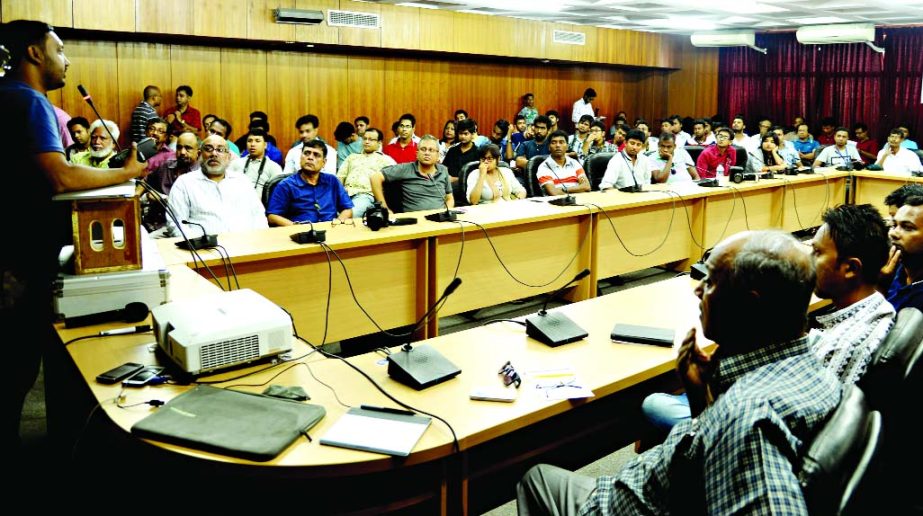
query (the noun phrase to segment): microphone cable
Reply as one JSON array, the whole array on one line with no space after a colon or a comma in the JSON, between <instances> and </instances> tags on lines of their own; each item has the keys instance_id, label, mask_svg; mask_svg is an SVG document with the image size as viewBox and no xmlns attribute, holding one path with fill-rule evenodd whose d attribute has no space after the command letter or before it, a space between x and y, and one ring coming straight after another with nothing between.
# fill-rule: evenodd
<instances>
[{"instance_id":1,"label":"microphone cable","mask_svg":"<svg viewBox=\"0 0 923 516\"><path fill-rule=\"evenodd\" d=\"M605 209L594 203L586 203L595 208L604 214L618 241L624 250L630 255L634 257L643 257L648 256L656 252L662 248L668 240L671 233L673 223L675 218L676 206L676 200L674 196L669 193L669 191L665 191L672 202L672 208L669 223L663 238L652 250L642 253L637 253L628 248L618 231L613 221Z\"/></svg>"}]
</instances>

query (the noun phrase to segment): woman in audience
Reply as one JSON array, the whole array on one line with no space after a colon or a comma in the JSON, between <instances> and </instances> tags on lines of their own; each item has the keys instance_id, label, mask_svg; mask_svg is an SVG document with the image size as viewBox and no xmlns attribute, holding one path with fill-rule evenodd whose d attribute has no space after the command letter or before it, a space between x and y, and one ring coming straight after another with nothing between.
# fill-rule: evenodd
<instances>
[{"instance_id":1,"label":"woman in audience","mask_svg":"<svg viewBox=\"0 0 923 516\"><path fill-rule=\"evenodd\" d=\"M751 152L747 161L747 166L748 172L756 173L777 172L785 170L787 166L785 159L779 153L779 137L773 133L767 133L762 138L759 152L755 153Z\"/></svg>"},{"instance_id":2,"label":"woman in audience","mask_svg":"<svg viewBox=\"0 0 923 516\"><path fill-rule=\"evenodd\" d=\"M457 143L456 132L456 122L453 120L448 120L444 126L442 138L439 140L440 146L439 145L440 155L439 162L442 162L448 149Z\"/></svg>"},{"instance_id":3,"label":"woman in audience","mask_svg":"<svg viewBox=\"0 0 923 516\"><path fill-rule=\"evenodd\" d=\"M500 152L499 147L493 144L489 144L482 147L479 151L479 167L469 174L467 180L467 190L466 194L470 204L485 204L502 200L506 201L526 198L526 191L509 169L505 167L498 167Z\"/></svg>"}]
</instances>

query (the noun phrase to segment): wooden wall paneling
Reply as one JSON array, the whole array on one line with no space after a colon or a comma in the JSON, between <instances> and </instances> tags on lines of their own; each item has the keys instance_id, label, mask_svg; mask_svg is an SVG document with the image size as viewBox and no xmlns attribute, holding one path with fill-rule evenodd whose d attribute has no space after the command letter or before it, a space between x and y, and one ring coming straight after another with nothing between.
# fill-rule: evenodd
<instances>
[{"instance_id":1,"label":"wooden wall paneling","mask_svg":"<svg viewBox=\"0 0 923 516\"><path fill-rule=\"evenodd\" d=\"M416 135L431 134L441 136L441 130L446 119L454 113L454 87L450 89L451 68L453 63L444 61L420 60L417 75L416 94L411 101L403 105L408 110L413 112L418 119L416 131Z\"/></svg>"},{"instance_id":2,"label":"wooden wall paneling","mask_svg":"<svg viewBox=\"0 0 923 516\"><path fill-rule=\"evenodd\" d=\"M92 122L96 118L92 110L83 99L77 89L78 84L84 85L92 97L95 105L103 118L118 122L121 114L118 93L116 47L112 42L71 41L66 43L66 54L71 63L67 73L67 83L61 92L61 107L72 116L83 116ZM124 132L125 128L119 123L120 130Z\"/></svg>"},{"instance_id":3,"label":"wooden wall paneling","mask_svg":"<svg viewBox=\"0 0 923 516\"><path fill-rule=\"evenodd\" d=\"M298 138L297 132L294 127L295 121L301 116L308 113L308 96L305 92L314 85L308 81L308 54L296 52L284 52L274 51L267 54L268 85L268 103L266 111L269 117L271 134L276 137L279 148L285 153L289 145Z\"/></svg>"},{"instance_id":4,"label":"wooden wall paneling","mask_svg":"<svg viewBox=\"0 0 923 516\"><path fill-rule=\"evenodd\" d=\"M63 108L63 89L71 86L68 79L68 84L62 88L55 90L47 92L46 96L51 103L56 106ZM71 114L72 117L76 115Z\"/></svg>"},{"instance_id":5,"label":"wooden wall paneling","mask_svg":"<svg viewBox=\"0 0 923 516\"><path fill-rule=\"evenodd\" d=\"M131 114L136 105L143 99L143 90L148 84L160 87L163 97L163 103L157 109L162 115L168 104L172 106L174 96L172 88L171 61L171 45L150 43L118 42L116 48L118 89L120 110L119 115L119 126L125 128L124 142L131 141L128 137Z\"/></svg>"},{"instance_id":6,"label":"wooden wall paneling","mask_svg":"<svg viewBox=\"0 0 923 516\"><path fill-rule=\"evenodd\" d=\"M274 21L273 10L277 8L295 8L295 0L251 0L247 3L248 9L247 20L248 24L247 35L248 39L295 41L295 24L281 24Z\"/></svg>"},{"instance_id":7,"label":"wooden wall paneling","mask_svg":"<svg viewBox=\"0 0 923 516\"><path fill-rule=\"evenodd\" d=\"M175 89L181 85L189 85L193 91L193 95L190 101L190 105L200 111L202 117L209 113L225 116L220 110L226 106L230 99L226 101L223 91L224 84L221 68L221 52L219 48L172 45L171 50L171 74L172 84L164 88L164 107L162 114L175 107Z\"/></svg>"},{"instance_id":8,"label":"wooden wall paneling","mask_svg":"<svg viewBox=\"0 0 923 516\"><path fill-rule=\"evenodd\" d=\"M249 113L256 110L266 111L268 96L267 52L263 51L221 48L221 64L222 88L215 113L228 120L232 127L231 139L236 139L247 131L249 120ZM279 90L275 94L282 94L284 90Z\"/></svg>"},{"instance_id":9,"label":"wooden wall paneling","mask_svg":"<svg viewBox=\"0 0 923 516\"><path fill-rule=\"evenodd\" d=\"M575 27L574 25L561 23L546 23L544 29L545 34L546 32L544 57L553 60L566 60L570 61L574 59L576 45L556 43L553 40L555 30L559 30L579 32L584 32L581 27Z\"/></svg>"},{"instance_id":10,"label":"wooden wall paneling","mask_svg":"<svg viewBox=\"0 0 923 516\"><path fill-rule=\"evenodd\" d=\"M72 27L73 23L72 0L3 0L0 4L0 13L3 23L19 19L39 20L55 26Z\"/></svg>"},{"instance_id":11,"label":"wooden wall paneling","mask_svg":"<svg viewBox=\"0 0 923 516\"><path fill-rule=\"evenodd\" d=\"M248 33L248 21L249 9L247 5L237 0L192 0L194 4L193 9L194 16L193 33L198 36L206 36L240 38L246 38Z\"/></svg>"},{"instance_id":12,"label":"wooden wall paneling","mask_svg":"<svg viewBox=\"0 0 923 516\"><path fill-rule=\"evenodd\" d=\"M194 7L194 2L187 0L136 0L137 15L136 20L137 32L143 32L161 34L175 34L194 35L196 13Z\"/></svg>"},{"instance_id":13,"label":"wooden wall paneling","mask_svg":"<svg viewBox=\"0 0 923 516\"><path fill-rule=\"evenodd\" d=\"M323 54L307 54L307 79L308 87L303 91L307 98L308 112L318 115L320 123L319 135L335 148L335 140L333 135L336 125L341 121L347 120L351 122L354 118L349 101L348 71L347 58L342 56ZM286 89L276 90L276 94L285 94Z\"/></svg>"},{"instance_id":14,"label":"wooden wall paneling","mask_svg":"<svg viewBox=\"0 0 923 516\"><path fill-rule=\"evenodd\" d=\"M382 29L380 25L378 28L370 29L339 27L338 32L339 44L377 48L381 47L381 35ZM381 11L380 6L376 4L346 0L340 0L340 10L376 14L380 15ZM433 11L436 12L444 12L442 11Z\"/></svg>"},{"instance_id":15,"label":"wooden wall paneling","mask_svg":"<svg viewBox=\"0 0 923 516\"><path fill-rule=\"evenodd\" d=\"M422 113L413 107L423 104L426 93L420 88L420 70L421 64L419 60L405 57L398 57L385 60L383 73L384 79L384 118L380 123L380 127L386 134L385 140L389 140L394 135L391 131L391 125L402 113L411 112L418 120L416 131L418 135L424 134L420 131L428 131L433 130L422 122Z\"/></svg>"},{"instance_id":16,"label":"wooden wall paneling","mask_svg":"<svg viewBox=\"0 0 923 516\"><path fill-rule=\"evenodd\" d=\"M667 103L671 114L676 113L695 117L710 116L717 110L717 73L718 49L697 49L687 42L681 42L678 46L678 63L680 69L668 73Z\"/></svg>"},{"instance_id":17,"label":"wooden wall paneling","mask_svg":"<svg viewBox=\"0 0 923 516\"><path fill-rule=\"evenodd\" d=\"M420 47L420 8L412 8L396 6L388 4L380 4L382 26L381 48L416 49Z\"/></svg>"},{"instance_id":18,"label":"wooden wall paneling","mask_svg":"<svg viewBox=\"0 0 923 516\"><path fill-rule=\"evenodd\" d=\"M338 42L338 27L329 27L325 21L320 24L314 25L295 25L295 40L305 42L337 44ZM339 0L295 0L295 8L300 9L319 10L324 13L326 19L328 9L339 9Z\"/></svg>"},{"instance_id":19,"label":"wooden wall paneling","mask_svg":"<svg viewBox=\"0 0 923 516\"><path fill-rule=\"evenodd\" d=\"M385 58L377 57L370 57L350 56L347 63L347 80L348 90L347 101L351 112L348 121L352 122L357 116L363 115L369 117L371 125L389 134L392 121L385 108L386 100L384 82L384 68Z\"/></svg>"},{"instance_id":20,"label":"wooden wall paneling","mask_svg":"<svg viewBox=\"0 0 923 516\"><path fill-rule=\"evenodd\" d=\"M668 107L666 102L667 88L666 72L660 71L642 71L635 74L633 99L625 110L630 118L639 117L645 118L650 125L651 132L655 134L659 131L660 120L672 113L667 112Z\"/></svg>"},{"instance_id":21,"label":"wooden wall paneling","mask_svg":"<svg viewBox=\"0 0 923 516\"><path fill-rule=\"evenodd\" d=\"M519 57L545 58L544 52L546 36L550 37L543 28L543 23L531 20L514 19L509 22L506 30L510 32L510 39L511 45L504 54L508 54Z\"/></svg>"},{"instance_id":22,"label":"wooden wall paneling","mask_svg":"<svg viewBox=\"0 0 923 516\"><path fill-rule=\"evenodd\" d=\"M599 34L605 30L590 26L572 25L570 30L576 32L583 32L585 35L585 45L570 45L573 47L572 51L573 59L577 61L586 62L601 62L598 46Z\"/></svg>"},{"instance_id":23,"label":"wooden wall paneling","mask_svg":"<svg viewBox=\"0 0 923 516\"><path fill-rule=\"evenodd\" d=\"M419 28L419 41L418 48L422 50L429 50L449 52L464 51L467 42L460 41L468 37L463 30L459 30L459 27L470 27L464 20L471 18L483 18L485 17L463 13L456 13L442 10L424 9L419 12L420 19Z\"/></svg>"},{"instance_id":24,"label":"wooden wall paneling","mask_svg":"<svg viewBox=\"0 0 923 516\"><path fill-rule=\"evenodd\" d=\"M73 0L73 28L85 29L132 32L136 30L135 24L136 16L136 5L134 1L116 0Z\"/></svg>"}]
</instances>

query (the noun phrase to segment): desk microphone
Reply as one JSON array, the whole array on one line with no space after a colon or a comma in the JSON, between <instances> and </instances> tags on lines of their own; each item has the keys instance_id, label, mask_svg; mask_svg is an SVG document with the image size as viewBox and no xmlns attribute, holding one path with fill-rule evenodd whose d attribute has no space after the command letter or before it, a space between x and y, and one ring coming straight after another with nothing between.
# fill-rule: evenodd
<instances>
[{"instance_id":1,"label":"desk microphone","mask_svg":"<svg viewBox=\"0 0 923 516\"><path fill-rule=\"evenodd\" d=\"M549 313L546 309L549 301L570 285L583 279L590 274L590 269L584 269L571 280L548 296L541 310L535 315L525 318L527 335L547 345L555 347L588 337L587 332L562 313L558 312Z\"/></svg>"},{"instance_id":2,"label":"desk microphone","mask_svg":"<svg viewBox=\"0 0 923 516\"><path fill-rule=\"evenodd\" d=\"M313 224L309 219L301 222L297 222L296 224L302 224L306 223L310 225L311 229L307 231L293 234L291 235L291 239L295 242L300 244L317 243L325 242L326 238L326 230L315 230Z\"/></svg>"},{"instance_id":3,"label":"desk microphone","mask_svg":"<svg viewBox=\"0 0 923 516\"><path fill-rule=\"evenodd\" d=\"M544 165L547 166L554 176L561 182L561 186L565 192L565 196L547 201L549 204L559 206L572 206L576 205L576 198L570 194L566 184L562 181L553 168L545 160ZM566 157L565 162L566 164Z\"/></svg>"},{"instance_id":4,"label":"desk microphone","mask_svg":"<svg viewBox=\"0 0 923 516\"><path fill-rule=\"evenodd\" d=\"M460 374L461 370L430 345L421 345L414 348L409 342L404 345L400 351L391 354L387 357L388 363L388 373L394 380L419 390L423 389L450 379ZM411 334L421 327L431 314L437 311L443 301L456 290L463 281L457 276L446 288L442 294L412 328Z\"/></svg>"},{"instance_id":5,"label":"desk microphone","mask_svg":"<svg viewBox=\"0 0 923 516\"><path fill-rule=\"evenodd\" d=\"M442 199L445 207L445 211L431 214L425 216L426 219L435 222L453 222L457 220L456 213L451 210L448 206L444 194ZM427 174L430 180L435 184L435 179Z\"/></svg>"},{"instance_id":6,"label":"desk microphone","mask_svg":"<svg viewBox=\"0 0 923 516\"><path fill-rule=\"evenodd\" d=\"M618 188L619 191L629 193L638 193L643 192L642 186L638 183L634 173L634 168L630 165L629 171L634 183L633 185L625 186L627 187ZM629 160L623 150L622 155L627 165Z\"/></svg>"},{"instance_id":7,"label":"desk microphone","mask_svg":"<svg viewBox=\"0 0 923 516\"><path fill-rule=\"evenodd\" d=\"M175 244L178 248L186 250L194 250L210 248L217 246L217 237L214 235L208 235L204 227L200 224L186 220L181 220L182 224L198 226L202 231L203 235L201 237L184 240L176 242Z\"/></svg>"}]
</instances>

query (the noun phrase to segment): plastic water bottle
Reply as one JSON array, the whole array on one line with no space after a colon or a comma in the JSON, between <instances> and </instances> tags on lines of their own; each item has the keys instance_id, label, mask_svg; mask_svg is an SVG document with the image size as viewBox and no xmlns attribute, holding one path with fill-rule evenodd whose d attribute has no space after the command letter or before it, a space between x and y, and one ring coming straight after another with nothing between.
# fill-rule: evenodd
<instances>
[{"instance_id":1,"label":"plastic water bottle","mask_svg":"<svg viewBox=\"0 0 923 516\"><path fill-rule=\"evenodd\" d=\"M724 176L725 174L724 170L724 166L721 164L719 164L716 169L716 175L719 176Z\"/></svg>"}]
</instances>

